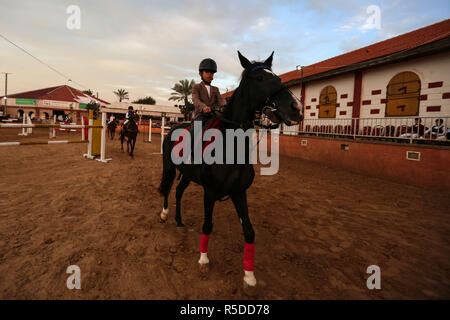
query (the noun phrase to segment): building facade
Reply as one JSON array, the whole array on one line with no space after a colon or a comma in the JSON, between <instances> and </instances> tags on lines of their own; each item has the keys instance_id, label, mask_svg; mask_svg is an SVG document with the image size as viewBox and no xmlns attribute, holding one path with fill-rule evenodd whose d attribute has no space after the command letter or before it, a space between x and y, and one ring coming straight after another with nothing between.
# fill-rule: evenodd
<instances>
[{"instance_id":1,"label":"building facade","mask_svg":"<svg viewBox=\"0 0 450 320\"><path fill-rule=\"evenodd\" d=\"M301 131L325 130L329 133L339 133L347 127L354 132L361 134L373 131L375 127L385 131L387 126L411 126L418 117L426 127L431 127L437 119L442 119L446 128L450 127L450 19L438 23L311 65L303 67L303 78L300 69L280 75L281 80L295 94L303 99L305 120L298 126L281 126L284 133L297 133ZM224 97L230 97L233 92L228 92Z\"/></svg>"},{"instance_id":2,"label":"building facade","mask_svg":"<svg viewBox=\"0 0 450 320\"><path fill-rule=\"evenodd\" d=\"M82 116L88 116L87 104L94 101L104 107L110 104L103 100L84 93L72 87L65 85L53 87L30 91L8 95L7 98L2 97L3 105L6 99L6 115L15 118L20 118L24 115L28 115L33 120L39 120L52 119L55 114L58 120L63 120L67 114L71 117L73 122L79 122Z\"/></svg>"}]
</instances>

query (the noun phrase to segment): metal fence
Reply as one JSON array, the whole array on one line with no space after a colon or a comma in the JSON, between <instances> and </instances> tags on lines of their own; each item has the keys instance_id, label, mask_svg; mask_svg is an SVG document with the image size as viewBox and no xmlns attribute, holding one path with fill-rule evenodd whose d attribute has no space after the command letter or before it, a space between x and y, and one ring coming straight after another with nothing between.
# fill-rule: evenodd
<instances>
[{"instance_id":1,"label":"metal fence","mask_svg":"<svg viewBox=\"0 0 450 320\"><path fill-rule=\"evenodd\" d=\"M400 141L413 143L419 141L423 141L450 142L450 117L412 117L404 118L396 117L394 118L360 118L338 119L309 119L305 120L299 125L290 127L283 125L281 128L281 134L291 135L330 136L338 137L369 138L367 139Z\"/></svg>"}]
</instances>

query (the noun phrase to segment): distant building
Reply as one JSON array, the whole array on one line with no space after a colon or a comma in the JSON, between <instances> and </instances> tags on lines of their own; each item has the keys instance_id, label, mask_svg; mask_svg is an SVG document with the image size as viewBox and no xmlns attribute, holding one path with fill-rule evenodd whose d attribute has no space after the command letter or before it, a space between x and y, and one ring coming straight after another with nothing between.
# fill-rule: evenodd
<instances>
[{"instance_id":1,"label":"distant building","mask_svg":"<svg viewBox=\"0 0 450 320\"><path fill-rule=\"evenodd\" d=\"M132 106L134 111L137 111L137 115L142 117L143 119L147 119L151 117L153 119L157 118L160 119L163 115L170 121L176 122L184 120L184 114L180 112L180 108L169 106L153 105L143 104L139 104L127 102L114 102L106 106L102 106L101 111L108 113L108 115L112 114L118 119L124 118L129 106Z\"/></svg>"},{"instance_id":2,"label":"distant building","mask_svg":"<svg viewBox=\"0 0 450 320\"><path fill-rule=\"evenodd\" d=\"M29 115L31 119L38 120L49 119L56 115L61 121L65 115L72 113L72 120L76 122L80 121L82 115L89 115L86 107L89 102L94 101L98 103L102 106L108 106L108 102L86 94L75 88L65 85L53 87L7 95L6 114L12 117L21 117L25 114ZM4 106L4 97L2 97L1 102Z\"/></svg>"}]
</instances>

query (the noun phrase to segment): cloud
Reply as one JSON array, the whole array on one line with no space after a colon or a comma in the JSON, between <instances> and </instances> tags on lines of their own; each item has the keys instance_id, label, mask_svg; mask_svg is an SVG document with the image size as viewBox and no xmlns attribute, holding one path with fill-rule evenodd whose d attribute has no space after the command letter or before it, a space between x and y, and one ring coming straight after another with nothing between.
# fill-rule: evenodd
<instances>
[{"instance_id":1,"label":"cloud","mask_svg":"<svg viewBox=\"0 0 450 320\"><path fill-rule=\"evenodd\" d=\"M259 18L256 24L251 27L252 30L258 31L262 31L268 27L271 23L272 22L272 18L270 17L262 17L264 18Z\"/></svg>"}]
</instances>

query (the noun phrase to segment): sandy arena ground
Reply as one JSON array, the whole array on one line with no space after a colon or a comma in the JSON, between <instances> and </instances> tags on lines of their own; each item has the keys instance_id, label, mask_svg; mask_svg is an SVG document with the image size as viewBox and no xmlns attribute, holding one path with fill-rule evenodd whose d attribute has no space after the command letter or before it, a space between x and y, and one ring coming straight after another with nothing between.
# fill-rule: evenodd
<instances>
[{"instance_id":1,"label":"sandy arena ground","mask_svg":"<svg viewBox=\"0 0 450 320\"><path fill-rule=\"evenodd\" d=\"M231 201L217 203L214 212L214 227L209 246L210 273L203 277L198 270L199 246L203 213L202 188L193 184L186 190L182 205L185 228L176 228L174 218L175 206L174 189L171 194L169 221L165 224L158 223L162 200L157 191L161 176L161 156L153 153L159 151L159 138L155 133L153 144L144 144L138 135L134 160L120 150L119 140L108 141L107 156L114 160L107 164L82 158L87 148L85 144L0 147L0 299L248 299L241 290L243 273L242 266L243 236L240 224ZM450 299L450 223L449 218L450 194L399 184L333 169L320 164L281 156L279 173L274 176L257 176L253 185L248 191L249 211L256 234L255 271L259 287L258 299ZM366 267L374 264L381 267L381 290L368 290L366 286ZM0 131L0 141L32 140L46 138L48 129L35 130L32 137L20 138L15 129ZM66 268L74 263L81 268L81 290L68 290ZM58 139L80 139L80 134L58 133Z\"/></svg>"}]
</instances>

